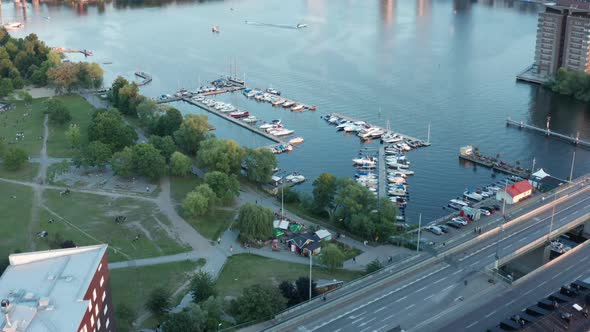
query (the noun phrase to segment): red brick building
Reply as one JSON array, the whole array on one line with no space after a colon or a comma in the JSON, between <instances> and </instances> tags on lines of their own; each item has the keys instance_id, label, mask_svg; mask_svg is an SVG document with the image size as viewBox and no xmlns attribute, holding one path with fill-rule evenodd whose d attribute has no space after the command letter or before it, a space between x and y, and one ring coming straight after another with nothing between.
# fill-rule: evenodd
<instances>
[{"instance_id":1,"label":"red brick building","mask_svg":"<svg viewBox=\"0 0 590 332\"><path fill-rule=\"evenodd\" d=\"M9 256L10 264L0 279L0 295L1 303L0 327L2 332L24 331L89 332L107 332L116 331L111 297L106 245L84 247L15 254Z\"/></svg>"}]
</instances>

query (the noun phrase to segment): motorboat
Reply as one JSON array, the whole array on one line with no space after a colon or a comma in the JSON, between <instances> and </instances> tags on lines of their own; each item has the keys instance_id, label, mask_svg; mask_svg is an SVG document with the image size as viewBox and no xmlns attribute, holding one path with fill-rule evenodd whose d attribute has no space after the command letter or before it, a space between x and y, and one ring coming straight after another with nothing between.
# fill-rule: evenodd
<instances>
[{"instance_id":1,"label":"motorboat","mask_svg":"<svg viewBox=\"0 0 590 332\"><path fill-rule=\"evenodd\" d=\"M373 137L373 133L376 133L381 129L377 127L371 127L362 130L359 132L358 132L357 136L364 140L372 139Z\"/></svg>"},{"instance_id":2,"label":"motorboat","mask_svg":"<svg viewBox=\"0 0 590 332\"><path fill-rule=\"evenodd\" d=\"M333 116L331 117L327 120L330 124L336 124L340 119L340 118L336 116Z\"/></svg>"},{"instance_id":3,"label":"motorboat","mask_svg":"<svg viewBox=\"0 0 590 332\"><path fill-rule=\"evenodd\" d=\"M296 137L294 138L290 140L289 139L289 144L295 145L303 143L304 141L303 137Z\"/></svg>"},{"instance_id":4,"label":"motorboat","mask_svg":"<svg viewBox=\"0 0 590 332\"><path fill-rule=\"evenodd\" d=\"M380 128L379 128L371 133L371 138L374 139L382 137L383 133L384 135L384 130Z\"/></svg>"},{"instance_id":5,"label":"motorboat","mask_svg":"<svg viewBox=\"0 0 590 332\"><path fill-rule=\"evenodd\" d=\"M395 143L400 142L404 139L400 135L396 133L392 133L388 132L383 135L382 138L381 138L384 143Z\"/></svg>"},{"instance_id":6,"label":"motorboat","mask_svg":"<svg viewBox=\"0 0 590 332\"><path fill-rule=\"evenodd\" d=\"M344 121L337 125L336 127L338 131L345 130L343 129L348 126L353 122L345 120L344 120Z\"/></svg>"},{"instance_id":7,"label":"motorboat","mask_svg":"<svg viewBox=\"0 0 590 332\"><path fill-rule=\"evenodd\" d=\"M465 197L476 201L480 201L484 198L482 195L478 194L474 191L470 190L468 190L463 193L464 198Z\"/></svg>"},{"instance_id":8,"label":"motorboat","mask_svg":"<svg viewBox=\"0 0 590 332\"><path fill-rule=\"evenodd\" d=\"M259 128L265 130L271 128L272 128L276 125L268 123L267 123L264 124L259 126Z\"/></svg>"},{"instance_id":9,"label":"motorboat","mask_svg":"<svg viewBox=\"0 0 590 332\"><path fill-rule=\"evenodd\" d=\"M266 89L266 92L274 95L280 96L281 94L281 92L271 87L270 87Z\"/></svg>"},{"instance_id":10,"label":"motorboat","mask_svg":"<svg viewBox=\"0 0 590 332\"><path fill-rule=\"evenodd\" d=\"M250 98L254 97L258 92L259 91L253 90L252 90L247 93L246 94L247 97Z\"/></svg>"},{"instance_id":11,"label":"motorboat","mask_svg":"<svg viewBox=\"0 0 590 332\"><path fill-rule=\"evenodd\" d=\"M306 179L304 176L296 172L293 172L293 173L286 176L285 177L284 179L289 182L294 183L300 183L305 181Z\"/></svg>"},{"instance_id":12,"label":"motorboat","mask_svg":"<svg viewBox=\"0 0 590 332\"><path fill-rule=\"evenodd\" d=\"M376 162L376 158L371 157L368 157L364 158L358 158L352 159L353 163L358 165L363 164L375 164Z\"/></svg>"},{"instance_id":13,"label":"motorboat","mask_svg":"<svg viewBox=\"0 0 590 332\"><path fill-rule=\"evenodd\" d=\"M400 171L395 171L391 172L388 172L388 175L394 177L398 177L407 178L407 175Z\"/></svg>"},{"instance_id":14,"label":"motorboat","mask_svg":"<svg viewBox=\"0 0 590 332\"><path fill-rule=\"evenodd\" d=\"M349 124L343 128L344 131L348 133L349 132L357 132L363 129L361 128L363 127L358 126L354 124Z\"/></svg>"},{"instance_id":15,"label":"motorboat","mask_svg":"<svg viewBox=\"0 0 590 332\"><path fill-rule=\"evenodd\" d=\"M295 103L295 102L290 100L286 100L282 105L284 108L288 108L292 107Z\"/></svg>"},{"instance_id":16,"label":"motorboat","mask_svg":"<svg viewBox=\"0 0 590 332\"><path fill-rule=\"evenodd\" d=\"M388 177L388 181L389 183L400 184L404 184L406 183L406 179L402 177Z\"/></svg>"},{"instance_id":17,"label":"motorboat","mask_svg":"<svg viewBox=\"0 0 590 332\"><path fill-rule=\"evenodd\" d=\"M243 121L247 123L254 123L260 120L254 116L249 116L243 119Z\"/></svg>"},{"instance_id":18,"label":"motorboat","mask_svg":"<svg viewBox=\"0 0 590 332\"><path fill-rule=\"evenodd\" d=\"M24 24L20 22L11 22L13 23L8 23L2 24L2 27L6 29L7 30L12 30L20 28L24 26Z\"/></svg>"},{"instance_id":19,"label":"motorboat","mask_svg":"<svg viewBox=\"0 0 590 332\"><path fill-rule=\"evenodd\" d=\"M285 101L285 100L280 98L276 98L275 100L271 102L272 106L277 106L282 105Z\"/></svg>"},{"instance_id":20,"label":"motorboat","mask_svg":"<svg viewBox=\"0 0 590 332\"><path fill-rule=\"evenodd\" d=\"M225 107L221 109L221 112L227 113L235 111L237 109L232 105L226 105Z\"/></svg>"},{"instance_id":21,"label":"motorboat","mask_svg":"<svg viewBox=\"0 0 590 332\"><path fill-rule=\"evenodd\" d=\"M402 173L408 176L410 175L414 175L415 173L415 172L410 170L404 169L398 169L397 171Z\"/></svg>"},{"instance_id":22,"label":"motorboat","mask_svg":"<svg viewBox=\"0 0 590 332\"><path fill-rule=\"evenodd\" d=\"M294 106L291 109L291 111L296 112L302 112L304 110L304 106L300 104L298 104Z\"/></svg>"},{"instance_id":23,"label":"motorboat","mask_svg":"<svg viewBox=\"0 0 590 332\"><path fill-rule=\"evenodd\" d=\"M234 118L242 118L247 117L251 114L247 111L243 111L240 110L236 111L229 113L230 116Z\"/></svg>"},{"instance_id":24,"label":"motorboat","mask_svg":"<svg viewBox=\"0 0 590 332\"><path fill-rule=\"evenodd\" d=\"M271 131L270 133L271 135L278 136L286 136L290 135L294 133L294 130L284 129L277 129L279 130Z\"/></svg>"},{"instance_id":25,"label":"motorboat","mask_svg":"<svg viewBox=\"0 0 590 332\"><path fill-rule=\"evenodd\" d=\"M213 26L212 28L212 32L215 33L219 33L220 31L218 26Z\"/></svg>"},{"instance_id":26,"label":"motorboat","mask_svg":"<svg viewBox=\"0 0 590 332\"><path fill-rule=\"evenodd\" d=\"M270 148L273 153L276 154L280 154L280 153L292 151L292 147L291 145L287 145L281 144Z\"/></svg>"},{"instance_id":27,"label":"motorboat","mask_svg":"<svg viewBox=\"0 0 590 332\"><path fill-rule=\"evenodd\" d=\"M450 203L458 204L462 206L468 206L469 204L469 203L459 199L452 199L451 198Z\"/></svg>"},{"instance_id":28,"label":"motorboat","mask_svg":"<svg viewBox=\"0 0 590 332\"><path fill-rule=\"evenodd\" d=\"M376 168L376 163L372 162L374 163L366 162L368 163L359 164L355 164L354 166L361 169L372 169Z\"/></svg>"},{"instance_id":29,"label":"motorboat","mask_svg":"<svg viewBox=\"0 0 590 332\"><path fill-rule=\"evenodd\" d=\"M283 126L279 124L280 125L274 125L264 130L268 133L282 129L283 129Z\"/></svg>"},{"instance_id":30,"label":"motorboat","mask_svg":"<svg viewBox=\"0 0 590 332\"><path fill-rule=\"evenodd\" d=\"M279 119L275 119L271 120L271 123L274 125L281 125L282 123L283 122Z\"/></svg>"},{"instance_id":31,"label":"motorboat","mask_svg":"<svg viewBox=\"0 0 590 332\"><path fill-rule=\"evenodd\" d=\"M457 203L451 202L449 202L448 205L450 207L457 210L461 210L463 207L463 205Z\"/></svg>"},{"instance_id":32,"label":"motorboat","mask_svg":"<svg viewBox=\"0 0 590 332\"><path fill-rule=\"evenodd\" d=\"M307 24L303 23L300 23L295 27L299 28L303 28L307 27Z\"/></svg>"}]
</instances>

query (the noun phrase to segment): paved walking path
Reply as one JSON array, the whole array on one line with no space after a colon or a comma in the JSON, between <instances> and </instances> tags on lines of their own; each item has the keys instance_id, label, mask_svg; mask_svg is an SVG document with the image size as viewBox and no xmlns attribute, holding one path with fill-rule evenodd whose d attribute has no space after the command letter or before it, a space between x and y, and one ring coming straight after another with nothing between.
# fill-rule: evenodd
<instances>
[{"instance_id":1,"label":"paved walking path","mask_svg":"<svg viewBox=\"0 0 590 332\"><path fill-rule=\"evenodd\" d=\"M37 185L32 187L33 189L33 196L31 208L31 221L28 227L28 244L31 251L36 251L36 243L34 240L34 231L38 226L40 222L39 217L39 213L40 209L43 204L43 188ZM45 114L43 124L44 128L43 141L40 153L40 166L35 179L36 183L43 184L45 180L48 166L47 159L47 142L49 134L48 123L48 114Z\"/></svg>"}]
</instances>

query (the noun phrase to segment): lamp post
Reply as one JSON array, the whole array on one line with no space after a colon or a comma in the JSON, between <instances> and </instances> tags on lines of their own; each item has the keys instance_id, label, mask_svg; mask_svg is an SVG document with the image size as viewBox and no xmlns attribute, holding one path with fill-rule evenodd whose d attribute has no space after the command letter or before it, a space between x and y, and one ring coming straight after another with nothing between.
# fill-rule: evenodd
<instances>
[{"instance_id":1,"label":"lamp post","mask_svg":"<svg viewBox=\"0 0 590 332\"><path fill-rule=\"evenodd\" d=\"M309 300L311 300L312 296L312 252L310 249L309 254Z\"/></svg>"},{"instance_id":2,"label":"lamp post","mask_svg":"<svg viewBox=\"0 0 590 332\"><path fill-rule=\"evenodd\" d=\"M569 181L571 184L573 181L573 175L575 159L575 152L576 152L574 149L573 154L572 161L571 165Z\"/></svg>"},{"instance_id":3,"label":"lamp post","mask_svg":"<svg viewBox=\"0 0 590 332\"><path fill-rule=\"evenodd\" d=\"M550 222L550 226L549 231L547 235L547 243L551 242L550 241L550 236L552 232L554 219L555 213L555 204L557 193L556 191L554 194L554 204L552 208L552 212Z\"/></svg>"}]
</instances>

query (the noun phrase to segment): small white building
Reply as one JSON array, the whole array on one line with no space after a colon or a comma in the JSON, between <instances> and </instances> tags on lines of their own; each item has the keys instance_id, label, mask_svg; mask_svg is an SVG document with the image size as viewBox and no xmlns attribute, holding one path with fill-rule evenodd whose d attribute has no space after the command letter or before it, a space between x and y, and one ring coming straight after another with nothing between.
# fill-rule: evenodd
<instances>
[{"instance_id":1,"label":"small white building","mask_svg":"<svg viewBox=\"0 0 590 332\"><path fill-rule=\"evenodd\" d=\"M532 195L533 187L527 180L524 180L504 188L496 192L496 199L500 201L505 200L507 204L514 204Z\"/></svg>"}]
</instances>

